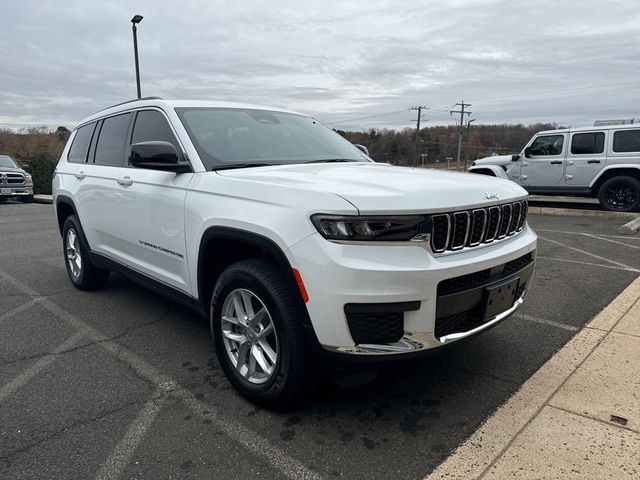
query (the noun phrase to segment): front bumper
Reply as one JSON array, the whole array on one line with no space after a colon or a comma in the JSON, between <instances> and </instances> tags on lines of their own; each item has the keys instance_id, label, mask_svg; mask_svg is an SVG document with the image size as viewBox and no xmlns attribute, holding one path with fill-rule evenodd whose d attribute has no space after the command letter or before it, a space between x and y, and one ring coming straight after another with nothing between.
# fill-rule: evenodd
<instances>
[{"instance_id":1,"label":"front bumper","mask_svg":"<svg viewBox=\"0 0 640 480\"><path fill-rule=\"evenodd\" d=\"M29 196L33 195L33 186L26 186L14 187L10 187L2 186L0 189L0 196L5 197L10 197Z\"/></svg>"},{"instance_id":2,"label":"front bumper","mask_svg":"<svg viewBox=\"0 0 640 480\"><path fill-rule=\"evenodd\" d=\"M411 356L419 352L435 349L475 335L496 325L516 311L522 304L533 275L537 235L526 225L521 233L498 244L484 246L449 255L433 256L420 246L402 245L348 245L329 242L318 234L313 234L290 248L289 252L301 274L309 296L307 306L315 337L323 350L343 356L353 356L385 358ZM366 344L354 342L345 311L345 306L363 304L394 304L413 304L402 312L404 332L400 340L388 343ZM512 304L491 318L465 323L471 327L464 331L437 334L436 319L446 315L455 315L461 309L454 305L467 303L477 309L487 286L508 281L521 276L520 287ZM505 275L492 275L483 283L463 292L459 291L446 300L446 295L438 294L438 285L446 280L486 271L492 272L510 262L514 262L529 253L533 259L526 267Z\"/></svg>"}]
</instances>

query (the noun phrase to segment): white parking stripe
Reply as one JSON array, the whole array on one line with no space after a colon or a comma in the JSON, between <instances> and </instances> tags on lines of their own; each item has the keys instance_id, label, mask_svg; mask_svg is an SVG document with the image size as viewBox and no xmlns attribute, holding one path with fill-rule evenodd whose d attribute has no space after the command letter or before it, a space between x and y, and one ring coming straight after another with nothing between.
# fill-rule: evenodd
<instances>
[{"instance_id":1,"label":"white parking stripe","mask_svg":"<svg viewBox=\"0 0 640 480\"><path fill-rule=\"evenodd\" d=\"M612 260L575 247L554 240L539 236L538 238L551 243L561 246L580 253L599 259L626 269L631 269L636 270L630 266L623 263Z\"/></svg>"},{"instance_id":2,"label":"white parking stripe","mask_svg":"<svg viewBox=\"0 0 640 480\"><path fill-rule=\"evenodd\" d=\"M131 459L135 451L141 443L156 417L166 400L166 393L161 389L157 389L154 393L153 398L145 404L144 408L139 413L129 427L123 438L113 450L111 454L95 476L95 480L115 480L119 478Z\"/></svg>"},{"instance_id":3,"label":"white parking stripe","mask_svg":"<svg viewBox=\"0 0 640 480\"><path fill-rule=\"evenodd\" d=\"M78 330L82 331L85 336L95 342L102 348L116 357L152 384L160 388L171 388L171 394L183 400L186 405L197 415L210 419L215 426L255 455L261 457L273 467L291 479L312 479L319 480L324 477L309 469L303 464L249 428L217 411L215 406L201 401L195 397L193 393L181 386L173 379L139 357L126 347L111 341L103 334L96 330L45 297L40 303L43 307ZM0 269L0 279L4 279L23 292L38 297L38 292L14 277Z\"/></svg>"},{"instance_id":4,"label":"white parking stripe","mask_svg":"<svg viewBox=\"0 0 640 480\"><path fill-rule=\"evenodd\" d=\"M516 313L514 316L521 319L532 322L551 326L570 331L578 331L579 329L577 327L559 322L557 322L540 318L520 313Z\"/></svg>"},{"instance_id":5,"label":"white parking stripe","mask_svg":"<svg viewBox=\"0 0 640 480\"><path fill-rule=\"evenodd\" d=\"M630 240L636 240L640 241L640 237L632 236L618 235L598 234L594 234L586 232L564 231L560 231L556 230L535 228L535 232L546 232L563 234L578 235L596 235L599 237L616 238Z\"/></svg>"},{"instance_id":6,"label":"white parking stripe","mask_svg":"<svg viewBox=\"0 0 640 480\"><path fill-rule=\"evenodd\" d=\"M553 261L562 262L592 266L611 269L631 272L640 273L640 269L629 267L620 267L612 265L607 265L596 263L565 259L560 258L537 255L536 260L540 259Z\"/></svg>"},{"instance_id":7,"label":"white parking stripe","mask_svg":"<svg viewBox=\"0 0 640 480\"><path fill-rule=\"evenodd\" d=\"M0 402L13 393L35 376L51 364L57 357L57 355L75 346L84 335L85 331L79 331L70 337L64 342L56 347L52 352L40 358L37 362L14 378L9 382L0 388Z\"/></svg>"},{"instance_id":8,"label":"white parking stripe","mask_svg":"<svg viewBox=\"0 0 640 480\"><path fill-rule=\"evenodd\" d=\"M6 313L0 315L0 323L9 318L30 308L37 303L43 299L40 297L36 297Z\"/></svg>"},{"instance_id":9,"label":"white parking stripe","mask_svg":"<svg viewBox=\"0 0 640 480\"><path fill-rule=\"evenodd\" d=\"M634 249L640 249L640 245L632 245L622 242L599 236L600 235L585 234L585 236L596 239L609 242L612 243Z\"/></svg>"}]
</instances>

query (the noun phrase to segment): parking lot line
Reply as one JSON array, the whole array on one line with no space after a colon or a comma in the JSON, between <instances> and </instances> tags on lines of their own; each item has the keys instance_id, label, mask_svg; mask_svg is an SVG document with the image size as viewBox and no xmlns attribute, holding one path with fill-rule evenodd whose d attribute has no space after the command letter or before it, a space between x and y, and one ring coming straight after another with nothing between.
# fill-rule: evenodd
<instances>
[{"instance_id":1,"label":"parking lot line","mask_svg":"<svg viewBox=\"0 0 640 480\"><path fill-rule=\"evenodd\" d=\"M630 248L635 249L640 249L640 245L632 245L622 242L614 240L608 238L600 237L599 235L589 234L585 234L585 236L612 243Z\"/></svg>"},{"instance_id":2,"label":"parking lot line","mask_svg":"<svg viewBox=\"0 0 640 480\"><path fill-rule=\"evenodd\" d=\"M599 237L614 238L629 240L636 240L640 241L640 237L619 235L595 234L584 232L566 231L562 231L549 229L545 229L535 228L535 232L544 232L564 234L579 235L584 235L586 236L595 235Z\"/></svg>"},{"instance_id":3,"label":"parking lot line","mask_svg":"<svg viewBox=\"0 0 640 480\"><path fill-rule=\"evenodd\" d=\"M28 309L40 301L42 299L39 297L34 298L10 311L0 315L0 323L9 318Z\"/></svg>"},{"instance_id":4,"label":"parking lot line","mask_svg":"<svg viewBox=\"0 0 640 480\"><path fill-rule=\"evenodd\" d=\"M615 261L587 251L574 247L558 241L539 236L538 238L551 243L564 247L582 254L590 256L599 259L626 269L636 270L630 266L620 262Z\"/></svg>"},{"instance_id":5,"label":"parking lot line","mask_svg":"<svg viewBox=\"0 0 640 480\"><path fill-rule=\"evenodd\" d=\"M308 468L303 464L276 446L270 443L256 432L236 421L221 414L214 405L205 403L196 398L192 392L180 385L173 379L139 357L134 353L122 345L111 341L108 337L65 310L47 298L42 298L41 306L79 331L78 338L85 336L124 363L153 385L170 391L170 394L180 398L195 414L211 420L213 425L225 432L227 436L243 446L257 456L262 458L273 467L292 480L322 480L322 476ZM38 292L1 269L0 278L5 280L23 293L33 296L41 296Z\"/></svg>"},{"instance_id":6,"label":"parking lot line","mask_svg":"<svg viewBox=\"0 0 640 480\"><path fill-rule=\"evenodd\" d=\"M58 354L67 350L74 346L84 335L85 331L79 331L55 348L51 353L47 354L41 358L34 364L21 373L6 384L0 388L0 402L13 393L52 363L56 359Z\"/></svg>"},{"instance_id":7,"label":"parking lot line","mask_svg":"<svg viewBox=\"0 0 640 480\"><path fill-rule=\"evenodd\" d=\"M638 269L631 267L620 267L613 265L606 265L597 263L566 259L539 255L535 257L537 261L539 259L560 262L564 262L589 266L592 266L617 270L627 271L629 272L640 273L640 269Z\"/></svg>"},{"instance_id":8,"label":"parking lot line","mask_svg":"<svg viewBox=\"0 0 640 480\"><path fill-rule=\"evenodd\" d=\"M146 434L166 401L166 392L159 387L154 393L152 397L145 405L130 425L124 436L95 476L95 480L115 480L119 478L126 467L129 463L135 451L143 440Z\"/></svg>"},{"instance_id":9,"label":"parking lot line","mask_svg":"<svg viewBox=\"0 0 640 480\"><path fill-rule=\"evenodd\" d=\"M571 331L578 331L579 329L577 327L563 323L540 318L520 313L516 313L514 316L517 318L536 323L552 326L566 330Z\"/></svg>"}]
</instances>

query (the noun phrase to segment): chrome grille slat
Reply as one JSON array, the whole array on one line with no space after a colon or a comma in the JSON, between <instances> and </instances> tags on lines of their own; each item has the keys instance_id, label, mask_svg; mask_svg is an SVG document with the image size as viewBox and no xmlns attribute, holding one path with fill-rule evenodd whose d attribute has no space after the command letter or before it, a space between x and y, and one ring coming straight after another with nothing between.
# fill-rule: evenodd
<instances>
[{"instance_id":1,"label":"chrome grille slat","mask_svg":"<svg viewBox=\"0 0 640 480\"><path fill-rule=\"evenodd\" d=\"M527 201L523 200L483 208L435 214L431 217L432 224L431 235L431 248L434 253L444 253L448 251L458 251L468 248L473 248L483 244L487 244L507 238L523 230L526 221L527 211Z\"/></svg>"}]
</instances>

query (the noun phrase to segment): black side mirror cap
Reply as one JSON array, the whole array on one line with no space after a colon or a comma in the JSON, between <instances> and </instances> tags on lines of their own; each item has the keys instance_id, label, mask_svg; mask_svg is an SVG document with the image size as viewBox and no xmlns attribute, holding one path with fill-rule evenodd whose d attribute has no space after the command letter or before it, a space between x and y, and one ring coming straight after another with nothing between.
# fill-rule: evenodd
<instances>
[{"instance_id":1,"label":"black side mirror cap","mask_svg":"<svg viewBox=\"0 0 640 480\"><path fill-rule=\"evenodd\" d=\"M524 155L527 159L528 158L531 156L531 149L530 147L526 147L524 150Z\"/></svg>"},{"instance_id":2,"label":"black side mirror cap","mask_svg":"<svg viewBox=\"0 0 640 480\"><path fill-rule=\"evenodd\" d=\"M129 162L133 167L173 172L178 173L192 172L190 164L184 161L183 155L171 143L162 141L149 141L132 144L130 148Z\"/></svg>"},{"instance_id":3,"label":"black side mirror cap","mask_svg":"<svg viewBox=\"0 0 640 480\"><path fill-rule=\"evenodd\" d=\"M519 159L520 161L520 154L513 154L511 160L514 162L518 161Z\"/></svg>"}]
</instances>

